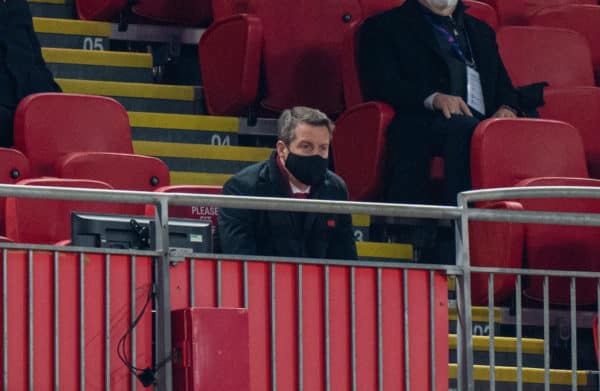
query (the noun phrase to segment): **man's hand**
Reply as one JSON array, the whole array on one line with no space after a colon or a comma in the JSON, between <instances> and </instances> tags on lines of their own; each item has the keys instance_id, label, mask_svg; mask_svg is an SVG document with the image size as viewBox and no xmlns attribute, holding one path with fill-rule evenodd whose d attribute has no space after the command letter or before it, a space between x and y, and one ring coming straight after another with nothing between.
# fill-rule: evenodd
<instances>
[{"instance_id":1,"label":"man's hand","mask_svg":"<svg viewBox=\"0 0 600 391\"><path fill-rule=\"evenodd\" d=\"M432 104L434 108L442 112L446 119L450 119L453 114L458 115L466 115L471 117L473 116L468 106L461 97L449 95L441 93L437 93L434 98Z\"/></svg>"},{"instance_id":2,"label":"man's hand","mask_svg":"<svg viewBox=\"0 0 600 391\"><path fill-rule=\"evenodd\" d=\"M501 106L493 115L492 117L497 118L516 118L517 116L515 113L506 107L505 106Z\"/></svg>"}]
</instances>

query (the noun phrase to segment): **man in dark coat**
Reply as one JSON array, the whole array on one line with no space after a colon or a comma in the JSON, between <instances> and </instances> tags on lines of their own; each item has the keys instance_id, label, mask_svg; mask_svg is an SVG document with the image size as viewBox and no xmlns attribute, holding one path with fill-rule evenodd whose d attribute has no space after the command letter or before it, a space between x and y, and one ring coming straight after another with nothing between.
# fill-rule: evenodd
<instances>
[{"instance_id":1,"label":"man in dark coat","mask_svg":"<svg viewBox=\"0 0 600 391\"><path fill-rule=\"evenodd\" d=\"M9 147L13 145L13 136L12 131L14 111L20 100L30 94L38 92L60 91L60 87L55 82L43 59L39 42L33 27L32 17L26 0L0 0L0 146Z\"/></svg>"},{"instance_id":2,"label":"man in dark coat","mask_svg":"<svg viewBox=\"0 0 600 391\"><path fill-rule=\"evenodd\" d=\"M348 191L343 180L327 169L329 148L334 124L320 111L304 107L296 107L283 112L279 120L279 137L275 150L267 161L254 164L244 169L227 181L223 188L223 194L272 197L288 197L333 200L348 200ZM323 258L328 259L357 259L350 215L324 214L220 208L218 218L218 233L222 253L229 254Z\"/></svg>"},{"instance_id":3,"label":"man in dark coat","mask_svg":"<svg viewBox=\"0 0 600 391\"><path fill-rule=\"evenodd\" d=\"M430 166L432 156L443 156L445 163L445 186L442 203L456 204L456 193L470 188L470 142L472 134L479 121L489 117L515 117L519 106L518 94L511 83L499 54L494 31L484 22L465 14L465 6L458 0L407 0L404 4L366 20L361 30L359 61L362 85L367 99L386 102L396 109L396 115L387 132L388 142L388 167L387 200L392 202L431 203Z\"/></svg>"}]
</instances>

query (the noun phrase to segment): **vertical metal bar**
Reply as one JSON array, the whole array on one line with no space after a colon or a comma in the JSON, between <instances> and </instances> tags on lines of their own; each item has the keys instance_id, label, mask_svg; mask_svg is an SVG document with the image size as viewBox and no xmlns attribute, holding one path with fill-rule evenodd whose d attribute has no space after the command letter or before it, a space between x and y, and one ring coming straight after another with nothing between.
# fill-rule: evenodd
<instances>
[{"instance_id":1,"label":"vertical metal bar","mask_svg":"<svg viewBox=\"0 0 600 391\"><path fill-rule=\"evenodd\" d=\"M410 320L409 319L409 301L408 276L408 272L405 268L403 271L403 295L404 317L404 351L405 373L405 390L410 391L410 347L409 342L410 338L409 327Z\"/></svg>"},{"instance_id":2,"label":"vertical metal bar","mask_svg":"<svg viewBox=\"0 0 600 391\"><path fill-rule=\"evenodd\" d=\"M32 250L28 250L28 255L28 388L33 391L34 373L34 321L34 297L33 272L34 274L33 265L33 257Z\"/></svg>"},{"instance_id":3,"label":"vertical metal bar","mask_svg":"<svg viewBox=\"0 0 600 391\"><path fill-rule=\"evenodd\" d=\"M189 297L190 307L194 307L195 305L195 260L191 257L189 260L189 286L190 284L189 292L190 296Z\"/></svg>"},{"instance_id":4,"label":"vertical metal bar","mask_svg":"<svg viewBox=\"0 0 600 391\"><path fill-rule=\"evenodd\" d=\"M544 338L544 387L545 391L550 391L550 329L549 306L549 277L546 275L543 280L543 316Z\"/></svg>"},{"instance_id":5,"label":"vertical metal bar","mask_svg":"<svg viewBox=\"0 0 600 391\"><path fill-rule=\"evenodd\" d=\"M490 391L495 391L495 331L494 290L494 274L490 273L488 277L488 318L489 340L489 366L490 370L489 374L490 382Z\"/></svg>"},{"instance_id":6,"label":"vertical metal bar","mask_svg":"<svg viewBox=\"0 0 600 391\"><path fill-rule=\"evenodd\" d=\"M330 312L329 293L330 289L329 270L329 266L325 265L324 268L324 285L323 289L324 295L324 340L325 344L324 348L325 360L325 391L330 391L331 387L330 347Z\"/></svg>"},{"instance_id":7,"label":"vertical metal bar","mask_svg":"<svg viewBox=\"0 0 600 391\"><path fill-rule=\"evenodd\" d=\"M110 266L110 254L106 254L105 257L105 325L104 323L105 331L105 353L105 390L108 391L110 390L110 360L111 356L110 341L110 320L111 322L110 313L111 302L110 289L110 275L111 271Z\"/></svg>"},{"instance_id":8,"label":"vertical metal bar","mask_svg":"<svg viewBox=\"0 0 600 391\"><path fill-rule=\"evenodd\" d=\"M303 391L303 322L303 287L302 264L298 264L297 267L297 334L297 355L298 365L297 369L298 373L298 391Z\"/></svg>"},{"instance_id":9,"label":"vertical metal bar","mask_svg":"<svg viewBox=\"0 0 600 391\"><path fill-rule=\"evenodd\" d=\"M7 272L7 249L3 249L2 252L2 314L3 334L2 338L3 342L2 346L3 366L2 371L3 375L2 379L3 383L3 390L8 390L8 311L7 307L8 303Z\"/></svg>"},{"instance_id":10,"label":"vertical metal bar","mask_svg":"<svg viewBox=\"0 0 600 391\"><path fill-rule=\"evenodd\" d=\"M378 363L378 390L383 391L384 387L383 380L384 371L383 373L384 366L383 349L384 340L383 342L383 333L382 292L382 269L377 267L377 341Z\"/></svg>"},{"instance_id":11,"label":"vertical metal bar","mask_svg":"<svg viewBox=\"0 0 600 391\"><path fill-rule=\"evenodd\" d=\"M244 308L248 309L249 302L248 289L248 262L244 260L243 265L243 300Z\"/></svg>"},{"instance_id":12,"label":"vertical metal bar","mask_svg":"<svg viewBox=\"0 0 600 391\"><path fill-rule=\"evenodd\" d=\"M156 289L156 316L157 322L156 345L156 362L159 366L157 374L157 382L158 388L162 391L171 391L173 387L173 381L172 362L168 359L171 355L172 351L171 330L171 300L170 277L169 240L168 217L168 197L165 196L156 207L156 235L157 251L161 252L157 260L157 270L155 283Z\"/></svg>"},{"instance_id":13,"label":"vertical metal bar","mask_svg":"<svg viewBox=\"0 0 600 391\"><path fill-rule=\"evenodd\" d=\"M522 351L522 277L519 273L516 278L515 299L516 297L516 322L517 356L516 358L517 362L517 391L523 391L523 374Z\"/></svg>"},{"instance_id":14,"label":"vertical metal bar","mask_svg":"<svg viewBox=\"0 0 600 391\"><path fill-rule=\"evenodd\" d=\"M217 298L217 302L216 304L219 309L222 305L222 266L221 261L217 261L216 266L216 278Z\"/></svg>"},{"instance_id":15,"label":"vertical metal bar","mask_svg":"<svg viewBox=\"0 0 600 391\"><path fill-rule=\"evenodd\" d=\"M430 322L429 326L430 334L430 367L431 375L430 379L431 387L430 386L431 391L436 391L436 379L437 375L436 370L436 337L435 328L436 324L435 319L435 310L436 306L435 295L435 273L432 269L429 273L429 282L430 288L429 292L430 302L429 304L430 308Z\"/></svg>"},{"instance_id":16,"label":"vertical metal bar","mask_svg":"<svg viewBox=\"0 0 600 391\"><path fill-rule=\"evenodd\" d=\"M356 353L357 355L356 338L356 291L355 268L351 266L350 271L350 307L351 347L351 367L352 375L351 373L352 383L352 391L357 391L357 377L356 373L357 365L357 360Z\"/></svg>"},{"instance_id":17,"label":"vertical metal bar","mask_svg":"<svg viewBox=\"0 0 600 391\"><path fill-rule=\"evenodd\" d=\"M276 264L272 262L271 267L271 272L270 311L271 340L271 391L276 391L277 387L277 377L276 370L277 372L276 358L276 312Z\"/></svg>"},{"instance_id":18,"label":"vertical metal bar","mask_svg":"<svg viewBox=\"0 0 600 391\"><path fill-rule=\"evenodd\" d=\"M60 389L60 341L59 335L60 329L60 324L59 320L60 314L59 307L60 297L59 264L59 256L58 252L53 252L53 285L54 295L53 312L54 316L53 323L53 338L54 342L53 351L53 356L54 364L53 362L54 374L54 390L57 391Z\"/></svg>"},{"instance_id":19,"label":"vertical metal bar","mask_svg":"<svg viewBox=\"0 0 600 391\"><path fill-rule=\"evenodd\" d=\"M136 275L137 271L136 264L136 256L131 256L130 267L130 310L131 324L137 316L136 311L137 304L136 293ZM130 333L130 347L131 353L130 362L133 367L137 367L137 360L136 337L136 331L134 327ZM130 378L131 388L132 391L136 391L137 381L136 376L132 373Z\"/></svg>"},{"instance_id":20,"label":"vertical metal bar","mask_svg":"<svg viewBox=\"0 0 600 391\"><path fill-rule=\"evenodd\" d=\"M462 275L456 277L457 285L457 309L458 319L457 336L459 336L457 350L458 389L468 391L473 391L475 387L473 368L474 364L473 353L472 330L471 278L470 261L469 229L467 212L468 206L467 202L459 195L459 203L461 210L461 215L460 224L455 226L456 237L457 265L461 267L462 271Z\"/></svg>"},{"instance_id":21,"label":"vertical metal bar","mask_svg":"<svg viewBox=\"0 0 600 391\"><path fill-rule=\"evenodd\" d=\"M576 309L576 281L575 277L572 277L570 287L570 311L571 343L571 374L572 390L575 391L577 390L577 370L578 366L577 359L577 332Z\"/></svg>"},{"instance_id":22,"label":"vertical metal bar","mask_svg":"<svg viewBox=\"0 0 600 391\"><path fill-rule=\"evenodd\" d=\"M596 321L600 322L600 279L598 279L597 282L597 306ZM598 352L596 352L596 359L598 372L600 375L600 357L598 357ZM596 337L599 342L600 340L600 327L597 327L597 333ZM600 382L599 380L597 387L598 385L598 390L600 391Z\"/></svg>"},{"instance_id":23,"label":"vertical metal bar","mask_svg":"<svg viewBox=\"0 0 600 391\"><path fill-rule=\"evenodd\" d=\"M79 305L80 303L79 312L80 319L79 326L79 330L80 344L79 348L80 360L80 388L81 390L85 389L85 260L84 253L79 253Z\"/></svg>"}]
</instances>

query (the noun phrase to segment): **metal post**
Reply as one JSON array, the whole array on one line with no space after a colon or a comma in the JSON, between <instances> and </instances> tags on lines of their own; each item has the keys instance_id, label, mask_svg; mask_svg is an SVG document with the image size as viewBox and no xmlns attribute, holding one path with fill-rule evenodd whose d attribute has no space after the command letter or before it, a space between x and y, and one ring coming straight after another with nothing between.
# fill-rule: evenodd
<instances>
[{"instance_id":1,"label":"metal post","mask_svg":"<svg viewBox=\"0 0 600 391\"><path fill-rule=\"evenodd\" d=\"M158 388L161 391L172 391L172 370L171 353L172 349L171 338L171 313L169 255L168 252L169 243L168 224L168 200L164 197L156 207L156 236L157 250L161 255L155 260L158 262L156 283L157 305L157 315L158 329L156 334L157 340L157 363L160 367L157 372Z\"/></svg>"},{"instance_id":2,"label":"metal post","mask_svg":"<svg viewBox=\"0 0 600 391\"><path fill-rule=\"evenodd\" d=\"M468 218L466 211L468 207L467 203L461 195L459 195L459 204L461 208L461 212L460 227L455 227L456 234L457 264L462 270L462 275L456 277L457 285L457 312L458 316L457 335L459 336L457 348L458 390L473 391L475 387L473 367L472 317L471 292L471 282L469 233Z\"/></svg>"}]
</instances>

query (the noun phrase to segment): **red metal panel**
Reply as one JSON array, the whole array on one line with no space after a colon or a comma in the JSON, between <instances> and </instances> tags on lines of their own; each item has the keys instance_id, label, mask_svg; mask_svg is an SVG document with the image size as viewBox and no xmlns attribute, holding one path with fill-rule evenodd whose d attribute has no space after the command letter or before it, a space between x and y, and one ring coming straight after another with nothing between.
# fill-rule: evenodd
<instances>
[{"instance_id":1,"label":"red metal panel","mask_svg":"<svg viewBox=\"0 0 600 391\"><path fill-rule=\"evenodd\" d=\"M276 293L275 300L276 340L276 380L277 389L296 390L298 382L297 361L297 315L296 311L297 305L297 293L296 266L289 264L275 264L270 267L275 267L275 289Z\"/></svg>"},{"instance_id":2,"label":"red metal panel","mask_svg":"<svg viewBox=\"0 0 600 391\"><path fill-rule=\"evenodd\" d=\"M376 390L378 385L377 380L377 310L376 270L372 268L355 268L355 295L356 355L357 360L356 371L357 390Z\"/></svg>"},{"instance_id":3,"label":"red metal panel","mask_svg":"<svg viewBox=\"0 0 600 391\"><path fill-rule=\"evenodd\" d=\"M303 346L303 380L304 389L317 391L323 389L325 377L324 368L325 370L324 356L325 352L324 327L324 271L322 266L312 266L306 265L302 267L302 302L303 306L302 310Z\"/></svg>"},{"instance_id":4,"label":"red metal panel","mask_svg":"<svg viewBox=\"0 0 600 391\"><path fill-rule=\"evenodd\" d=\"M252 391L258 391L262 390L267 391L271 389L270 384L271 357L270 346L270 281L269 279L270 265L266 263L248 263L248 281L249 317L250 349L252 359L250 364L251 384Z\"/></svg>"},{"instance_id":5,"label":"red metal panel","mask_svg":"<svg viewBox=\"0 0 600 391\"><path fill-rule=\"evenodd\" d=\"M403 275L402 270L389 270L382 271L382 285L381 289L382 299L382 304L385 309L382 314L382 327L384 374L383 385L385 389L400 390L404 389L405 370L404 353L404 314ZM409 311L412 305L412 296L409 292ZM415 389L431 389L423 384ZM426 372L419 376L420 380L424 380ZM414 344L413 340L410 340L409 345ZM411 383L411 388L414 387Z\"/></svg>"},{"instance_id":6,"label":"red metal panel","mask_svg":"<svg viewBox=\"0 0 600 391\"><path fill-rule=\"evenodd\" d=\"M173 312L172 317L173 343L175 354L173 362L173 383L174 389L184 391L190 390L201 391L245 391L250 391L249 355L248 312L244 309L189 308Z\"/></svg>"},{"instance_id":7,"label":"red metal panel","mask_svg":"<svg viewBox=\"0 0 600 391\"><path fill-rule=\"evenodd\" d=\"M221 261L221 274L222 278L221 285L221 306L224 307L240 308L244 306L243 297L243 263L238 262Z\"/></svg>"},{"instance_id":8,"label":"red metal panel","mask_svg":"<svg viewBox=\"0 0 600 391\"><path fill-rule=\"evenodd\" d=\"M195 283L195 305L205 307L214 307L217 305L216 266L217 261L213 260L202 260L200 261L195 261L194 265Z\"/></svg>"},{"instance_id":9,"label":"red metal panel","mask_svg":"<svg viewBox=\"0 0 600 391\"><path fill-rule=\"evenodd\" d=\"M349 325L350 325L350 269L347 267L336 267L329 268L330 286L329 300L330 306L330 317L329 321L330 329L330 351L336 353L331 355L330 364L331 390L347 390L351 389L352 370L351 367L351 347L349 343L351 337Z\"/></svg>"}]
</instances>

